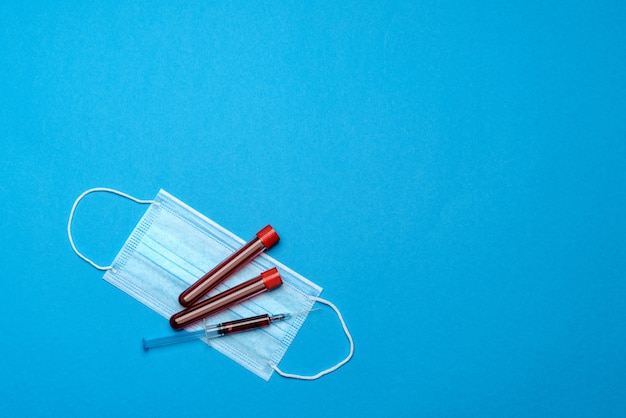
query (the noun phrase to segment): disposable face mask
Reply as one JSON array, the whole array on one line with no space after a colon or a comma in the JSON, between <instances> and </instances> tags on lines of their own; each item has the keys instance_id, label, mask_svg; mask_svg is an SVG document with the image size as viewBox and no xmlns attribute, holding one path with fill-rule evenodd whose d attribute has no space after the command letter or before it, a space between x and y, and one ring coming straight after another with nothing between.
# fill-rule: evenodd
<instances>
[{"instance_id":1,"label":"disposable face mask","mask_svg":"<svg viewBox=\"0 0 626 418\"><path fill-rule=\"evenodd\" d=\"M71 246L77 255L97 269L105 271L104 279L166 318L181 310L177 297L201 276L210 270L242 245L244 241L163 190L159 191L154 200L140 200L121 192L106 188L94 188L86 191L77 198L71 210L68 222L68 236ZM313 376L304 376L282 372L277 366L305 321L307 315L296 315L290 319L259 330L206 341L209 345L265 380L269 380L274 371L285 377L309 380L316 379L337 369L350 360L354 350L353 340L338 309L329 301L319 298L322 288L265 254L261 254L213 290L209 295L221 292L261 273L273 267L277 267L283 280L283 285L210 318L212 323L264 314L309 312L316 301L330 306L337 314L350 344L349 355L336 365ZM110 266L99 266L76 249L71 231L72 220L78 203L86 196L94 192L104 192L113 193L138 203L150 205ZM202 329L202 324L198 324L189 330Z\"/></svg>"}]
</instances>

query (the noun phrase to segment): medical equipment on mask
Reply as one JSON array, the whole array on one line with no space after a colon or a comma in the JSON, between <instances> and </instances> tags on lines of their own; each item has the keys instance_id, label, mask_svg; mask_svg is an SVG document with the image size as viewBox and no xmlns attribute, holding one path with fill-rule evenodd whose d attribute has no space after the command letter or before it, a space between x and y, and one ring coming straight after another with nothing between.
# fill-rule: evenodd
<instances>
[{"instance_id":1,"label":"medical equipment on mask","mask_svg":"<svg viewBox=\"0 0 626 418\"><path fill-rule=\"evenodd\" d=\"M210 325L206 325L203 330L191 332L177 333L176 335L148 340L142 339L143 350L147 351L151 348L160 347L173 344L195 340L204 337L208 339L218 338L227 335L266 327L275 322L289 319L294 316L310 312L310 311L295 313L284 313L271 316L267 314L225 322L218 324Z\"/></svg>"},{"instance_id":2,"label":"medical equipment on mask","mask_svg":"<svg viewBox=\"0 0 626 418\"><path fill-rule=\"evenodd\" d=\"M257 233L255 238L250 241L236 251L180 294L179 299L179 303L185 307L190 307L220 283L259 254L277 243L279 239L278 233L270 225L268 225Z\"/></svg>"},{"instance_id":3,"label":"medical equipment on mask","mask_svg":"<svg viewBox=\"0 0 626 418\"><path fill-rule=\"evenodd\" d=\"M163 190L151 200L142 200L114 189L106 188L92 188L81 193L72 205L67 222L67 233L72 250L82 259L97 269L105 271L103 279L167 319L180 310L179 295L206 273L245 245L245 241L185 203ZM301 312L311 310L316 302L326 305L335 312L349 343L349 350L345 358L331 367L311 376L304 376L281 371L279 365L308 316L299 315L257 332L245 332L228 338L200 339L213 348L264 380L269 380L274 372L284 377L310 380L317 379L343 366L353 357L354 343L339 309L328 300L320 298L322 288L263 252L217 287L220 292L277 266L283 284L272 291L258 295L217 314L215 322L223 322L231 318L242 318L273 312ZM149 206L110 264L98 264L77 249L72 234L72 221L81 201L95 192L115 194L138 203ZM202 330L202 322L186 328L191 331Z\"/></svg>"},{"instance_id":4,"label":"medical equipment on mask","mask_svg":"<svg viewBox=\"0 0 626 418\"><path fill-rule=\"evenodd\" d=\"M218 312L238 304L259 294L277 288L282 284L282 280L277 269L275 267L263 272L258 276L244 282L197 304L183 310L174 315L170 319L170 324L173 328L178 330L188 326Z\"/></svg>"}]
</instances>

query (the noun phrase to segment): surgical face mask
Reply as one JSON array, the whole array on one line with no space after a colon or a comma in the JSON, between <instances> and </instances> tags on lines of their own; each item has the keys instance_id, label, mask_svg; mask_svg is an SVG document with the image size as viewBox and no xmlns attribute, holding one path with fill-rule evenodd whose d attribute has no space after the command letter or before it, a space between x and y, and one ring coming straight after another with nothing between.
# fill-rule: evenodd
<instances>
[{"instance_id":1,"label":"surgical face mask","mask_svg":"<svg viewBox=\"0 0 626 418\"><path fill-rule=\"evenodd\" d=\"M154 200L140 200L121 192L106 188L94 188L86 191L77 198L72 208L68 222L68 236L71 245L76 254L97 269L105 271L104 279L166 318L181 310L177 297L199 278L241 246L244 241L163 190L159 191ZM216 288L210 295L227 289L274 267L278 267L284 284L276 289L249 300L210 318L212 323L270 313L309 312L316 301L328 305L337 313L350 344L350 351L347 357L336 365L313 376L302 376L283 372L277 367L305 320L307 315L296 315L292 319L275 324L263 329L204 342L265 380L269 380L274 371L285 377L312 380L331 372L346 363L352 356L354 348L352 338L338 309L331 303L319 297L323 289L266 254L261 254ZM78 204L84 197L93 192L104 192L113 193L142 204L150 205L110 266L98 265L77 250L71 231L72 220ZM189 330L202 329L202 324L198 324Z\"/></svg>"}]
</instances>

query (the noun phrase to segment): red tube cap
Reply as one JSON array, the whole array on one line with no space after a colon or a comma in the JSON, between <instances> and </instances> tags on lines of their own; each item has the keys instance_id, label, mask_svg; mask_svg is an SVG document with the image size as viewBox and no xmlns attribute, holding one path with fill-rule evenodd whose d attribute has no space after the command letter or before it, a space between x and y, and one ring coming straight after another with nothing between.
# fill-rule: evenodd
<instances>
[{"instance_id":1,"label":"red tube cap","mask_svg":"<svg viewBox=\"0 0 626 418\"><path fill-rule=\"evenodd\" d=\"M266 248L269 248L278 242L279 238L278 234L276 232L271 225L268 225L256 234Z\"/></svg>"},{"instance_id":2,"label":"red tube cap","mask_svg":"<svg viewBox=\"0 0 626 418\"><path fill-rule=\"evenodd\" d=\"M273 268L261 273L261 277L267 290L271 290L281 285L282 281L281 277L277 269L275 267Z\"/></svg>"}]
</instances>

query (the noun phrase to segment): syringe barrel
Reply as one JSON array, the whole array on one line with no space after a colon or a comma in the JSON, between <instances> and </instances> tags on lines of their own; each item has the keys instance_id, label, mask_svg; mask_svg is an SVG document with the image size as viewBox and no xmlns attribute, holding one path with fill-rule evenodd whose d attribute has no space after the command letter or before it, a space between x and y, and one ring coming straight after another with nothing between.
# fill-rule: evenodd
<instances>
[{"instance_id":1,"label":"syringe barrel","mask_svg":"<svg viewBox=\"0 0 626 418\"><path fill-rule=\"evenodd\" d=\"M231 334L242 332L268 326L272 323L271 318L269 314L265 314L257 316L230 321L225 322L218 325L217 331L221 336Z\"/></svg>"},{"instance_id":2,"label":"syringe barrel","mask_svg":"<svg viewBox=\"0 0 626 418\"><path fill-rule=\"evenodd\" d=\"M170 318L170 324L173 328L178 330L186 327L209 316L219 312L253 297L261 293L274 289L282 284L282 280L278 271L275 267L262 273L258 276L194 305L179 312Z\"/></svg>"},{"instance_id":3,"label":"syringe barrel","mask_svg":"<svg viewBox=\"0 0 626 418\"><path fill-rule=\"evenodd\" d=\"M220 283L259 254L276 243L280 238L270 224L259 231L253 239L236 251L180 294L179 299L179 303L185 307L190 307Z\"/></svg>"}]
</instances>

